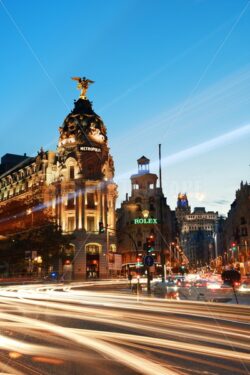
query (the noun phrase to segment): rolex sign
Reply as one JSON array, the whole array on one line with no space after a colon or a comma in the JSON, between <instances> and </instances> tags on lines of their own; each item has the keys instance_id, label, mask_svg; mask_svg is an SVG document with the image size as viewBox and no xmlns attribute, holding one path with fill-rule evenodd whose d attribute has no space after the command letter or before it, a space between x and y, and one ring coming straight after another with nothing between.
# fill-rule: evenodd
<instances>
[{"instance_id":1,"label":"rolex sign","mask_svg":"<svg viewBox=\"0 0 250 375\"><path fill-rule=\"evenodd\" d=\"M137 218L133 219L132 223L135 224L159 224L159 223L158 219L154 218Z\"/></svg>"}]
</instances>

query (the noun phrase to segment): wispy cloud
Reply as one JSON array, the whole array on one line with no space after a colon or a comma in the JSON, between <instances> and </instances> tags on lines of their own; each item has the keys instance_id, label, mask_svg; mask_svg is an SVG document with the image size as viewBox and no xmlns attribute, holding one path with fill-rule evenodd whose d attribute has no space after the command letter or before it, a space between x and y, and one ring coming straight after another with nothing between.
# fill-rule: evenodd
<instances>
[{"instance_id":1,"label":"wispy cloud","mask_svg":"<svg viewBox=\"0 0 250 375\"><path fill-rule=\"evenodd\" d=\"M214 203L218 205L228 205L230 202L228 200L222 199L218 199L220 200L216 200L212 203Z\"/></svg>"},{"instance_id":2,"label":"wispy cloud","mask_svg":"<svg viewBox=\"0 0 250 375\"><path fill-rule=\"evenodd\" d=\"M230 131L219 136L206 141L194 146L168 156L163 159L163 164L168 165L183 161L188 159L208 152L212 150L234 142L250 134L250 124L241 127L232 131Z\"/></svg>"},{"instance_id":3,"label":"wispy cloud","mask_svg":"<svg viewBox=\"0 0 250 375\"><path fill-rule=\"evenodd\" d=\"M238 141L246 136L250 135L250 124L247 124L236 129L223 134L219 136L191 147L182 150L165 157L162 160L162 164L163 166L176 164L186 160L209 152L214 149L219 148L231 143ZM120 180L122 179L129 178L134 171L128 171L120 175L116 176L116 180ZM158 165L158 160L154 160L156 161L151 162L151 166L156 169Z\"/></svg>"}]
</instances>

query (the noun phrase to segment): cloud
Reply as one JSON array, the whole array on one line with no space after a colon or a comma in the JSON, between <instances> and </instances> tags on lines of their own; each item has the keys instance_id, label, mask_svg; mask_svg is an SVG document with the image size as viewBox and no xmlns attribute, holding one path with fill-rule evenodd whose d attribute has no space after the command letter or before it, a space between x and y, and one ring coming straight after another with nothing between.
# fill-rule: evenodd
<instances>
[{"instance_id":1,"label":"cloud","mask_svg":"<svg viewBox=\"0 0 250 375\"><path fill-rule=\"evenodd\" d=\"M227 200L221 199L217 200L216 199L213 203L220 205L225 205L231 203Z\"/></svg>"},{"instance_id":2,"label":"cloud","mask_svg":"<svg viewBox=\"0 0 250 375\"><path fill-rule=\"evenodd\" d=\"M162 160L164 165L168 165L180 162L189 158L193 158L194 157L208 152L212 150L234 142L250 134L250 124L249 124L223 134L219 136L206 141L199 144L183 150L166 157Z\"/></svg>"}]
</instances>

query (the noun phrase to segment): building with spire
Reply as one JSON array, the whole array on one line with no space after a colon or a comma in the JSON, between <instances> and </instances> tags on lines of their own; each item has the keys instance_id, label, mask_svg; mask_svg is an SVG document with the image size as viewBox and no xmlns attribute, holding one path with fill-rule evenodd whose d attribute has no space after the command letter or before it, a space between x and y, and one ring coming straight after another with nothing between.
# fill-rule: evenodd
<instances>
[{"instance_id":1,"label":"building with spire","mask_svg":"<svg viewBox=\"0 0 250 375\"><path fill-rule=\"evenodd\" d=\"M74 255L72 261L61 265L61 271L71 275L76 279L83 279L93 277L107 277L109 273L109 252L116 252L115 221L115 207L117 195L117 187L113 180L114 174L114 163L108 147L107 129L99 115L94 112L91 102L86 98L86 92L89 84L94 82L84 78L76 78L81 92L79 99L75 101L73 110L67 115L59 131L57 152L41 150L36 157L26 158L0 175L0 208L1 234L6 235L23 230L31 225L35 225L37 217L49 212L50 217L62 228L62 233L73 233L72 250ZM7 219L6 214L10 207L21 207L19 211ZM39 207L35 203L39 196Z\"/></svg>"},{"instance_id":2,"label":"building with spire","mask_svg":"<svg viewBox=\"0 0 250 375\"><path fill-rule=\"evenodd\" d=\"M177 221L179 225L180 226L181 226L186 216L187 215L191 213L191 208L189 205L187 195L186 193L179 193L178 195L177 202L177 206L175 212Z\"/></svg>"}]
</instances>

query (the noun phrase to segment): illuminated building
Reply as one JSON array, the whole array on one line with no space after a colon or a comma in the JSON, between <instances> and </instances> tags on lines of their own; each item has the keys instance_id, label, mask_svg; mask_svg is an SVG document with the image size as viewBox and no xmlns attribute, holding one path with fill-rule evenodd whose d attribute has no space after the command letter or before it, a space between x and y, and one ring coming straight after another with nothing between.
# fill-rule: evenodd
<instances>
[{"instance_id":1,"label":"illuminated building","mask_svg":"<svg viewBox=\"0 0 250 375\"><path fill-rule=\"evenodd\" d=\"M62 229L63 233L74 233L74 239L71 244L74 255L73 261L62 265L61 272L65 272L76 279L83 279L87 277L107 277L109 273L109 252L114 261L116 248L115 227L115 206L117 195L117 187L113 180L114 174L114 165L112 157L109 152L108 141L106 128L101 118L93 111L91 102L87 99L86 94L88 86L92 81L86 79L75 78L79 81L78 86L81 90L80 98L74 104L74 109L68 114L59 130L60 134L56 152L41 150L36 157L25 158L17 161L14 165L0 176L0 206L1 234L6 235L20 231L37 224L39 217L47 215L53 218ZM104 229L103 233L99 233L100 222ZM39 205L35 204L39 200Z\"/></svg>"},{"instance_id":2,"label":"illuminated building","mask_svg":"<svg viewBox=\"0 0 250 375\"><path fill-rule=\"evenodd\" d=\"M250 273L250 184L241 182L240 188L236 192L236 197L234 201L231 205L229 212L224 224L224 228L225 256L224 263L231 263L235 266L239 267L242 274ZM235 246L231 245L235 242Z\"/></svg>"},{"instance_id":3,"label":"illuminated building","mask_svg":"<svg viewBox=\"0 0 250 375\"><path fill-rule=\"evenodd\" d=\"M187 195L179 193L177 201L176 216L178 222L180 242L185 254L189 260L190 265L194 267L201 266L206 264L209 265L211 260L215 258L216 252L216 237L218 214L218 212L206 211L204 207L196 207L192 213L188 202Z\"/></svg>"},{"instance_id":4,"label":"illuminated building","mask_svg":"<svg viewBox=\"0 0 250 375\"><path fill-rule=\"evenodd\" d=\"M143 156L137 160L138 166L138 173L131 176L131 196L126 195L126 200L121 203L121 208L117 210L117 222L118 250L122 255L122 261L123 265L130 263L135 263L138 256L141 260L145 252L144 247L149 237L153 235L154 241L154 247L152 253L156 262L160 264L161 262L160 258L161 246L165 255L166 264L170 264L170 252L171 242L174 237L171 211L164 196L161 188L157 186L157 174L150 173L149 166L150 160ZM176 258L176 248L173 247L171 257L173 260L172 266L175 266L174 262ZM162 218L163 222L161 224L161 206L162 208ZM163 231L161 236L161 230Z\"/></svg>"},{"instance_id":5,"label":"illuminated building","mask_svg":"<svg viewBox=\"0 0 250 375\"><path fill-rule=\"evenodd\" d=\"M177 206L175 212L177 221L179 226L180 226L185 219L186 215L190 214L191 213L191 209L188 202L187 195L185 194L179 193L178 196L177 202Z\"/></svg>"}]
</instances>

